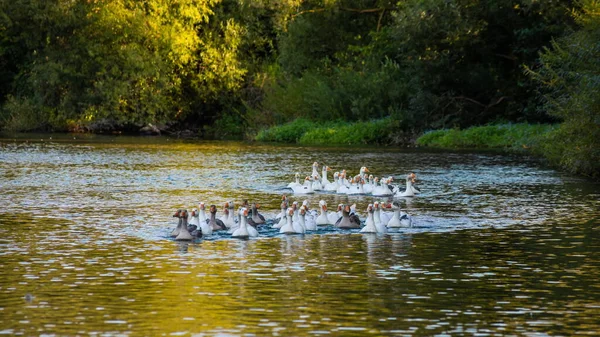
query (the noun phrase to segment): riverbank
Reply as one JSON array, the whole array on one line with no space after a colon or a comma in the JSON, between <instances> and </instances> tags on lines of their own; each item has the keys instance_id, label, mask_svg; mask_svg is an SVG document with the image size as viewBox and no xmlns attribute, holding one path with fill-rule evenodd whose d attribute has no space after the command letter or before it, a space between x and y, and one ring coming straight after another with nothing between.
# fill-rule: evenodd
<instances>
[{"instance_id":1,"label":"riverbank","mask_svg":"<svg viewBox=\"0 0 600 337\"><path fill-rule=\"evenodd\" d=\"M500 148L514 150L529 150L538 149L539 145L550 132L557 129L557 125L543 124L512 123L472 127L463 130L453 129L447 129L428 131L424 133L415 131L404 132L400 130L399 122L388 118L370 121L351 123L338 122L320 123L313 122L303 119L297 119L289 123L273 127L260 131L254 139L258 141L269 142L295 143L307 145L359 145L363 144L376 145L391 145L420 146L455 149L460 148Z\"/></svg>"},{"instance_id":2,"label":"riverbank","mask_svg":"<svg viewBox=\"0 0 600 337\"><path fill-rule=\"evenodd\" d=\"M555 124L546 124L510 123L471 127L463 130L455 129L434 130L421 133L414 131L401 131L399 122L388 118L366 122L346 123L339 122L323 123L317 123L302 119L297 119L289 123L273 127L259 132L254 141L294 143L306 145L359 145L414 146L450 149L502 149L508 152L529 154L543 158L553 165L567 171L596 179L600 177L598 165L593 156L589 158L581 156L562 150L565 146L561 133L561 125ZM577 147L574 151L581 150Z\"/></svg>"},{"instance_id":3,"label":"riverbank","mask_svg":"<svg viewBox=\"0 0 600 337\"><path fill-rule=\"evenodd\" d=\"M344 122L314 122L300 118L285 124L272 127L261 131L254 137L254 140L264 142L272 142L295 143L305 145L377 145L414 146L419 134L414 131L405 131L401 130L399 122L390 118L359 122L350 123Z\"/></svg>"}]
</instances>

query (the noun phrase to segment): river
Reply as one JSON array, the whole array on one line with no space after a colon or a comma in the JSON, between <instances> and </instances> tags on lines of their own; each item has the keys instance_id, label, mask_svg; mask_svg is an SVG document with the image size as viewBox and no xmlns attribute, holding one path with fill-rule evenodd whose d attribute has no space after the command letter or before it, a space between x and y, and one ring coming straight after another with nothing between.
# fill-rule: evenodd
<instances>
[{"instance_id":1,"label":"river","mask_svg":"<svg viewBox=\"0 0 600 337\"><path fill-rule=\"evenodd\" d=\"M535 159L496 152L454 152L417 149L289 146L114 136L30 134L0 138L0 334L32 336L150 336L157 335L184 336L561 336L600 335L600 184L548 168ZM221 206L226 200L260 202L262 213L269 219L276 217L283 192L296 201L308 200L314 209L322 198L330 204L354 203L363 222L367 205L377 199L370 196L339 196L328 192L300 197L285 189L296 171L309 176L314 161L357 174L360 167L366 165L375 176L394 176L401 180L411 171L417 174L421 195L397 200L414 219L414 227L383 235L361 234L356 230L325 229L303 235L284 235L263 226L258 237L240 241L222 233L191 243L176 242L168 236L176 224L172 215L176 209L197 207L199 201Z\"/></svg>"}]
</instances>

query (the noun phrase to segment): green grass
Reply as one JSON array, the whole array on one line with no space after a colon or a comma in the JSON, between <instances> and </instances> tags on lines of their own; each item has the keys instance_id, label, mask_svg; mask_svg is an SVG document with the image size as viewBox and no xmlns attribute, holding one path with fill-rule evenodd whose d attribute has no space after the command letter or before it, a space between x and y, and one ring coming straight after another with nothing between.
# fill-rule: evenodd
<instances>
[{"instance_id":1,"label":"green grass","mask_svg":"<svg viewBox=\"0 0 600 337\"><path fill-rule=\"evenodd\" d=\"M316 123L300 118L288 123L272 127L268 129L260 131L255 138L256 141L291 143L295 143L309 130L317 127Z\"/></svg>"},{"instance_id":2,"label":"green grass","mask_svg":"<svg viewBox=\"0 0 600 337\"><path fill-rule=\"evenodd\" d=\"M536 149L540 147L551 131L556 129L556 126L547 124L534 124L520 123L518 124L503 124L472 127L464 130L450 129L438 130L427 132L417 139L417 144L422 146L446 148L500 148L517 150L518 149Z\"/></svg>"},{"instance_id":3,"label":"green grass","mask_svg":"<svg viewBox=\"0 0 600 337\"><path fill-rule=\"evenodd\" d=\"M347 145L370 144L384 144L389 142L389 136L392 130L394 123L388 118L376 120L352 123L340 122L315 123L304 119L296 119L295 121L282 125L273 127L259 132L254 140L261 141L274 142L297 143L309 145Z\"/></svg>"},{"instance_id":4,"label":"green grass","mask_svg":"<svg viewBox=\"0 0 600 337\"><path fill-rule=\"evenodd\" d=\"M313 145L348 145L371 144L384 144L388 142L389 136L391 129L391 123L389 119L379 119L379 120L351 123L339 123L327 126L319 127L308 131L299 139L299 143Z\"/></svg>"}]
</instances>

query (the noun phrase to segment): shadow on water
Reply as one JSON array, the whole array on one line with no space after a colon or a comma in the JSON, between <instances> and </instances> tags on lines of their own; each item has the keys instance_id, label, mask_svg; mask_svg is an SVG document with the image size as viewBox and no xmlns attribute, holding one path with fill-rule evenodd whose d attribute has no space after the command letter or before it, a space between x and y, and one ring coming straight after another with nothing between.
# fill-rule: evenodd
<instances>
[{"instance_id":1,"label":"shadow on water","mask_svg":"<svg viewBox=\"0 0 600 337\"><path fill-rule=\"evenodd\" d=\"M0 299L0 334L15 335L270 335L419 336L442 335L567 335L600 333L600 290L596 285L600 272L600 185L550 170L531 158L488 152L448 152L377 148L323 148L225 142L197 142L158 138L29 135L27 139L0 139ZM221 207L225 201L251 200L262 204L261 212L271 221L279 211L280 198L295 172L310 175L310 164L316 160L339 170L344 168L355 174L360 166L367 166L375 175L402 178L409 172L417 172L422 193L419 197L399 199L403 209L413 216L416 226L385 235L366 234L328 227L302 235L285 236L268 226L259 227L260 237L240 241L223 232L189 243L174 242L169 236L176 223L171 215L176 208L195 208L200 200ZM289 197L299 201L308 200L314 209L322 198L330 205L354 202L363 222L367 204L381 198L324 194Z\"/></svg>"}]
</instances>

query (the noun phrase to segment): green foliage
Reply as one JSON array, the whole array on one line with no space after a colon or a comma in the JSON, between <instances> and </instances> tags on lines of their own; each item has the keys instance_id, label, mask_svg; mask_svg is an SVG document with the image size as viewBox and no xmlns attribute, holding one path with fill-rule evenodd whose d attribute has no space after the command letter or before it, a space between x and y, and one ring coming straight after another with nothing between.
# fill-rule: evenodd
<instances>
[{"instance_id":1,"label":"green foliage","mask_svg":"<svg viewBox=\"0 0 600 337\"><path fill-rule=\"evenodd\" d=\"M205 138L219 139L234 140L238 140L243 138L244 132L244 124L242 120L239 115L233 114L222 114L213 124L212 126L205 128L204 133Z\"/></svg>"},{"instance_id":2,"label":"green foliage","mask_svg":"<svg viewBox=\"0 0 600 337\"><path fill-rule=\"evenodd\" d=\"M516 150L523 149L539 149L552 131L556 129L555 126L547 124L532 124L521 123L517 124L507 124L472 127L463 130L453 129L448 129L429 131L417 139L417 144L423 146L447 148L508 148Z\"/></svg>"},{"instance_id":3,"label":"green foliage","mask_svg":"<svg viewBox=\"0 0 600 337\"><path fill-rule=\"evenodd\" d=\"M324 126L309 130L297 141L302 144L321 145L353 145L376 144L387 144L391 141L389 137L392 130L393 124L389 118L384 119L364 122L350 123L340 123Z\"/></svg>"},{"instance_id":4,"label":"green foliage","mask_svg":"<svg viewBox=\"0 0 600 337\"><path fill-rule=\"evenodd\" d=\"M15 100L26 101L36 109L48 113L46 127L54 129L75 128L81 129L92 128L96 125L107 125L120 128L148 123L161 123L175 119L182 119L192 112L191 106L212 100L220 93L239 89L245 70L236 58L243 29L233 21L225 21L211 27L209 19L218 0L188 0L178 1L154 0L142 2L127 0L106 0L79 2L59 0L46 1L36 0L32 1L18 0L0 3L0 12L7 14L0 18L1 32L0 53L8 56L7 67L13 70L10 90L5 86L0 90L12 92ZM14 103L6 107L14 118L20 118Z\"/></svg>"},{"instance_id":5,"label":"green foliage","mask_svg":"<svg viewBox=\"0 0 600 337\"><path fill-rule=\"evenodd\" d=\"M552 35L561 32L572 23L569 14L570 0L543 2L528 0L513 1L501 0L409 0L401 2L377 1L375 5L362 1L332 1L324 6L317 2L305 1L294 20L290 21L279 39L279 60L283 71L267 88L260 109L279 123L301 117L322 121L338 120L363 121L391 116L400 121L405 129L443 128L503 121L552 121L550 117L536 109L535 85L521 70L522 64L535 64L538 50L549 42Z\"/></svg>"},{"instance_id":6,"label":"green foliage","mask_svg":"<svg viewBox=\"0 0 600 337\"><path fill-rule=\"evenodd\" d=\"M363 121L373 119L379 119L392 115L396 119L402 120L407 127L413 127L421 121L410 111L401 109L402 103L406 100L411 90L407 85L406 81L400 81L401 71L395 63L387 61L375 72L358 72L351 69L338 68L333 75L325 74L316 70L304 72L303 77L293 78L286 82L274 82L266 90L267 94L262 104L263 111L272 113L278 123L302 117L315 121L330 121L334 120Z\"/></svg>"},{"instance_id":7,"label":"green foliage","mask_svg":"<svg viewBox=\"0 0 600 337\"><path fill-rule=\"evenodd\" d=\"M314 145L342 145L387 144L391 143L390 136L398 126L398 123L388 118L376 120L352 123L338 122L311 122L305 119L300 118L288 123L263 130L256 136L255 140L260 141L307 144Z\"/></svg>"},{"instance_id":8,"label":"green foliage","mask_svg":"<svg viewBox=\"0 0 600 337\"><path fill-rule=\"evenodd\" d=\"M562 120L560 128L551 134L544 152L551 161L564 167L570 171L598 178L600 174L600 94L600 25L600 2L596 0L581 0L582 11L575 13L580 29L554 42L551 49L546 49L540 56L541 66L535 70L528 69L528 74L541 83L545 94L545 110Z\"/></svg>"},{"instance_id":9,"label":"green foliage","mask_svg":"<svg viewBox=\"0 0 600 337\"><path fill-rule=\"evenodd\" d=\"M30 99L18 100L11 96L7 98L7 99L5 104L0 111L0 125L3 125L6 130L18 132L42 129L48 122L47 119L47 115L42 113L31 101Z\"/></svg>"},{"instance_id":10,"label":"green foliage","mask_svg":"<svg viewBox=\"0 0 600 337\"><path fill-rule=\"evenodd\" d=\"M309 130L317 127L317 124L304 119L299 118L292 122L270 128L259 132L255 139L258 141L290 143L295 143Z\"/></svg>"}]
</instances>

